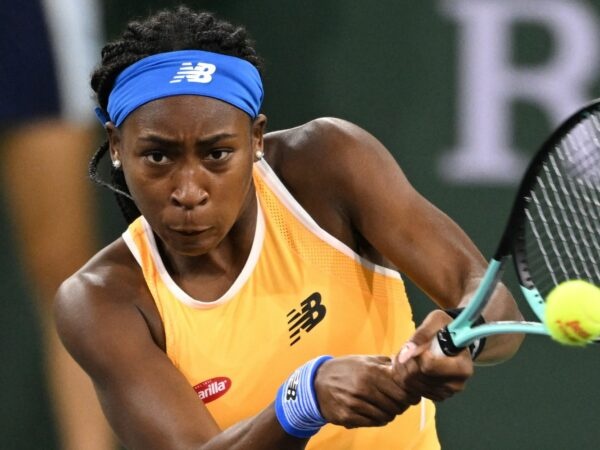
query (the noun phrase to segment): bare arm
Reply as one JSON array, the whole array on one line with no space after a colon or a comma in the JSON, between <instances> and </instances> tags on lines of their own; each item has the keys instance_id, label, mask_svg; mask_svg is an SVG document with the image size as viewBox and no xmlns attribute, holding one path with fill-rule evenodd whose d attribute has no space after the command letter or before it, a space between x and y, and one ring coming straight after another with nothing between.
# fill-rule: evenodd
<instances>
[{"instance_id":1,"label":"bare arm","mask_svg":"<svg viewBox=\"0 0 600 450\"><path fill-rule=\"evenodd\" d=\"M96 275L81 274L63 284L57 295L55 313L58 330L65 346L93 380L104 411L112 427L128 449L283 449L303 449L307 441L288 436L277 422L273 407L269 406L254 418L222 431L181 373L173 366L167 356L155 343L142 313L126 296L135 295L128 287L112 293Z\"/></svg>"},{"instance_id":2,"label":"bare arm","mask_svg":"<svg viewBox=\"0 0 600 450\"><path fill-rule=\"evenodd\" d=\"M330 201L329 208L339 210L351 228L412 281L442 308L453 308L467 303L485 270L486 261L473 243L456 223L420 195L411 185L388 150L369 133L350 123L335 119L321 119L312 123L310 133L318 137L319 145L310 142L301 149L307 153L303 163L300 157L293 160L298 173L313 173L315 165L319 167L322 176L310 180L314 190ZM489 320L513 320L522 318L515 303L505 287L501 286L483 314ZM492 363L510 357L519 347L522 337L517 335L492 337L478 361ZM343 228L323 213L324 220L334 234ZM347 242L353 239L339 231L337 236ZM292 188L301 185L290 176ZM321 214L317 206L310 211L317 215ZM307 165L304 171L297 168L303 164Z\"/></svg>"},{"instance_id":3,"label":"bare arm","mask_svg":"<svg viewBox=\"0 0 600 450\"><path fill-rule=\"evenodd\" d=\"M267 406L254 417L221 430L182 374L173 365L159 344L150 324L152 320L130 299L145 295L138 279L127 279L128 268L113 263L90 271L82 272L63 283L56 297L55 316L60 336L67 349L92 378L105 414L117 435L128 449L246 449L304 449L308 440L295 438L286 433L278 422L273 404ZM344 426L379 426L387 423L420 399L402 388L392 374L392 364L390 358L366 357L335 358L323 365L317 373L315 381L318 402L323 415L328 421Z\"/></svg>"}]
</instances>

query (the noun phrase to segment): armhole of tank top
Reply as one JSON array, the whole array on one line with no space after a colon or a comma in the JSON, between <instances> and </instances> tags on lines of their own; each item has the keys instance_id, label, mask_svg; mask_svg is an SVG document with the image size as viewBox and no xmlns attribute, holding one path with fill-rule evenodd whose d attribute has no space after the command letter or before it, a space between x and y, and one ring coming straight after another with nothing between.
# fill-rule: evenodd
<instances>
[{"instance_id":1,"label":"armhole of tank top","mask_svg":"<svg viewBox=\"0 0 600 450\"><path fill-rule=\"evenodd\" d=\"M373 272L393 278L402 280L400 273L392 269L379 265L373 263L355 252L348 246L322 228L308 213L296 199L291 194L267 162L263 158L255 164L262 180L268 185L270 189L292 215L306 228L320 239L339 251Z\"/></svg>"}]
</instances>

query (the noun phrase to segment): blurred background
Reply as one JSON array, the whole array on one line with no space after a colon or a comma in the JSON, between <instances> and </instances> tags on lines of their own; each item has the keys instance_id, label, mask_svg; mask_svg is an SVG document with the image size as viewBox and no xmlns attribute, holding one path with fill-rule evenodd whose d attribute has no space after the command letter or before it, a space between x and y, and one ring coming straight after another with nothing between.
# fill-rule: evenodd
<instances>
[{"instance_id":1,"label":"blurred background","mask_svg":"<svg viewBox=\"0 0 600 450\"><path fill-rule=\"evenodd\" d=\"M338 0L287 1L275 0L188 1L188 6L213 11L227 19L246 26L266 62L264 110L271 130L291 127L320 116L335 116L350 120L370 131L388 147L416 188L463 227L488 258L494 251L525 163L557 123L600 93L600 0L427 0L423 2ZM600 390L596 381L600 367L600 348L566 349L540 337L528 337L520 353L505 365L478 368L466 391L438 407L439 433L443 449L598 449L600 429L597 425ZM0 449L60 449L45 379L43 336L35 294L15 220L10 211L11 185L5 170L3 194L0 198L0 279L1 293L0 438ZM98 12L103 38L114 38L128 20L180 2L153 0L102 0ZM97 249L117 238L126 226L110 194L94 186L91 215L97 223ZM417 322L433 307L426 297L407 282ZM103 138L99 124L91 148L80 148L89 156ZM0 9L16 8L17 1L0 0ZM35 206L36 196L28 200Z\"/></svg>"}]
</instances>

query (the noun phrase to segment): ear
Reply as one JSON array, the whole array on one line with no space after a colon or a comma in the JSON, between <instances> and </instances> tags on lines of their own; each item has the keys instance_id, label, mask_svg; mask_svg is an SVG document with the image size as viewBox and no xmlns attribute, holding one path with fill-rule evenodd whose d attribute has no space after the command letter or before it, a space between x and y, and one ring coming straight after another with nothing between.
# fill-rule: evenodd
<instances>
[{"instance_id":1,"label":"ear","mask_svg":"<svg viewBox=\"0 0 600 450\"><path fill-rule=\"evenodd\" d=\"M264 140L263 138L266 127L267 122L267 118L264 114L260 114L253 120L251 134L252 132L252 148L254 155L255 162L259 160L263 157L264 145Z\"/></svg>"},{"instance_id":2,"label":"ear","mask_svg":"<svg viewBox=\"0 0 600 450\"><path fill-rule=\"evenodd\" d=\"M114 166L120 165L121 157L121 131L115 126L113 122L108 122L105 127L108 136L109 148L110 156Z\"/></svg>"}]
</instances>

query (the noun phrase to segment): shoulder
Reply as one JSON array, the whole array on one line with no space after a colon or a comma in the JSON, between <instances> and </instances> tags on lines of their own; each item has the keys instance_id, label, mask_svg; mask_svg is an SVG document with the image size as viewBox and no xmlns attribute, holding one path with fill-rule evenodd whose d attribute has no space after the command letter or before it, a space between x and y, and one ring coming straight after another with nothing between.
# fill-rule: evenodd
<instances>
[{"instance_id":1,"label":"shoulder","mask_svg":"<svg viewBox=\"0 0 600 450\"><path fill-rule=\"evenodd\" d=\"M374 206L358 200L365 197L365 190L373 189L366 181L378 176L382 171L389 170L400 172L396 162L390 153L374 136L355 124L338 118L320 118L300 126L286 130L269 133L265 136L265 157L275 173L293 196L322 228L356 251L361 247L354 221L365 209Z\"/></svg>"},{"instance_id":2,"label":"shoulder","mask_svg":"<svg viewBox=\"0 0 600 450\"><path fill-rule=\"evenodd\" d=\"M78 271L62 283L55 296L54 313L57 330L66 347L77 359L78 353L94 347L93 341L102 339L128 317L145 322L155 341L159 344L161 337L158 313L149 293L138 265L122 239L118 239L98 253Z\"/></svg>"},{"instance_id":3,"label":"shoulder","mask_svg":"<svg viewBox=\"0 0 600 450\"><path fill-rule=\"evenodd\" d=\"M286 162L288 158L292 157L300 158L310 156L326 155L331 158L333 152L340 156L349 151L355 151L364 147L363 145L374 139L369 133L357 125L342 119L331 117L322 117L293 128L268 133L265 137L266 154L275 165Z\"/></svg>"},{"instance_id":4,"label":"shoulder","mask_svg":"<svg viewBox=\"0 0 600 450\"><path fill-rule=\"evenodd\" d=\"M125 295L114 295L130 289L139 282L139 273L135 269L135 261L121 238L120 238L100 251L80 269L61 284L56 296L56 306L60 310L84 306L92 306L98 302L97 298L107 297L116 301Z\"/></svg>"},{"instance_id":5,"label":"shoulder","mask_svg":"<svg viewBox=\"0 0 600 450\"><path fill-rule=\"evenodd\" d=\"M295 194L311 188L316 191L330 190L335 187L342 187L360 177L364 161L378 155L388 163L392 159L386 148L371 134L357 125L342 119L330 117L323 117L294 128L268 133L265 137L265 153L267 160L273 169L286 185L294 190ZM306 180L311 181L308 186Z\"/></svg>"}]
</instances>

